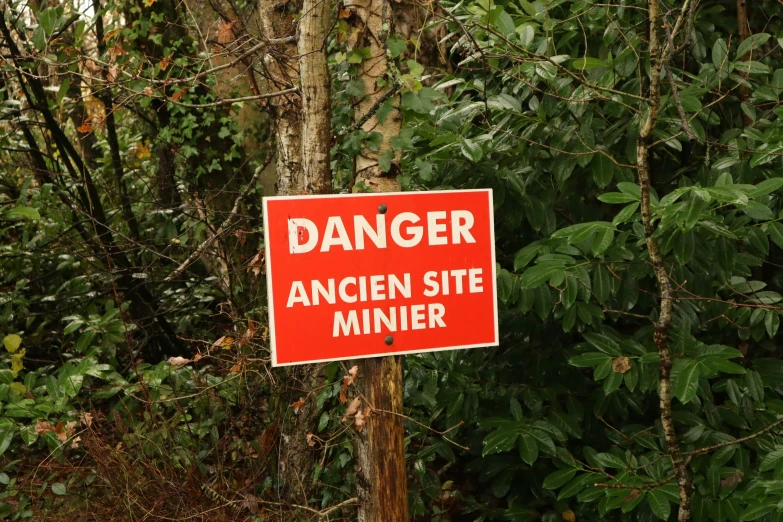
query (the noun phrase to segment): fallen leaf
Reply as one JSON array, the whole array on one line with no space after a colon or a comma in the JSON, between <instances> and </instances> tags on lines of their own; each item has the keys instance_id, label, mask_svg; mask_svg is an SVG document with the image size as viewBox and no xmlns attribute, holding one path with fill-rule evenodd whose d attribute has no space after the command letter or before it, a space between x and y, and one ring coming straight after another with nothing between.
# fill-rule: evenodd
<instances>
[{"instance_id":1,"label":"fallen leaf","mask_svg":"<svg viewBox=\"0 0 783 522\"><path fill-rule=\"evenodd\" d=\"M243 365L241 361L231 367L231 369L229 370L231 374L236 374L241 372L243 367Z\"/></svg>"},{"instance_id":2,"label":"fallen leaf","mask_svg":"<svg viewBox=\"0 0 783 522\"><path fill-rule=\"evenodd\" d=\"M260 251L250 260L247 271L251 273L251 270L256 278L260 273L265 273L264 267L265 255L264 251Z\"/></svg>"},{"instance_id":3,"label":"fallen leaf","mask_svg":"<svg viewBox=\"0 0 783 522\"><path fill-rule=\"evenodd\" d=\"M630 370L631 366L628 358L623 356L615 358L612 363L612 368L615 373L619 373L623 374Z\"/></svg>"},{"instance_id":4,"label":"fallen leaf","mask_svg":"<svg viewBox=\"0 0 783 522\"><path fill-rule=\"evenodd\" d=\"M55 427L50 423L46 421L42 421L39 419L36 423L35 428L34 428L37 434L42 435L50 431L55 431Z\"/></svg>"},{"instance_id":5,"label":"fallen leaf","mask_svg":"<svg viewBox=\"0 0 783 522\"><path fill-rule=\"evenodd\" d=\"M166 70L170 64L172 60L173 52L162 59L160 63L160 69L162 70Z\"/></svg>"},{"instance_id":6,"label":"fallen leaf","mask_svg":"<svg viewBox=\"0 0 783 522\"><path fill-rule=\"evenodd\" d=\"M80 421L87 427L91 427L93 420L93 416L91 413L87 412L82 412L79 416Z\"/></svg>"},{"instance_id":7,"label":"fallen leaf","mask_svg":"<svg viewBox=\"0 0 783 522\"><path fill-rule=\"evenodd\" d=\"M72 440L70 447L73 449L75 449L79 447L79 442L81 441L81 437L79 435Z\"/></svg>"},{"instance_id":8,"label":"fallen leaf","mask_svg":"<svg viewBox=\"0 0 783 522\"><path fill-rule=\"evenodd\" d=\"M109 31L105 33L104 37L104 41L108 41L111 37L117 34L122 31L122 28L118 28Z\"/></svg>"},{"instance_id":9,"label":"fallen leaf","mask_svg":"<svg viewBox=\"0 0 783 522\"><path fill-rule=\"evenodd\" d=\"M247 494L245 502L242 504L250 513L254 515L259 512L259 505L257 497L251 494Z\"/></svg>"},{"instance_id":10,"label":"fallen leaf","mask_svg":"<svg viewBox=\"0 0 783 522\"><path fill-rule=\"evenodd\" d=\"M348 418L354 415L359 409L361 405L361 397L355 397L348 406L343 417L343 423L347 422Z\"/></svg>"},{"instance_id":11,"label":"fallen leaf","mask_svg":"<svg viewBox=\"0 0 783 522\"><path fill-rule=\"evenodd\" d=\"M741 482L743 477L743 473L740 469L734 473L721 481L720 483L721 489L726 488L730 488L735 486Z\"/></svg>"},{"instance_id":12,"label":"fallen leaf","mask_svg":"<svg viewBox=\"0 0 783 522\"><path fill-rule=\"evenodd\" d=\"M189 88L185 87L176 92L173 96L172 94L171 100L176 101L180 100L188 90L188 89Z\"/></svg>"},{"instance_id":13,"label":"fallen leaf","mask_svg":"<svg viewBox=\"0 0 783 522\"><path fill-rule=\"evenodd\" d=\"M347 402L347 397L343 389L341 389L339 395L339 400L341 404L343 404Z\"/></svg>"},{"instance_id":14,"label":"fallen leaf","mask_svg":"<svg viewBox=\"0 0 783 522\"><path fill-rule=\"evenodd\" d=\"M179 367L184 365L190 362L193 362L189 359L179 356L175 356L177 357L171 357L167 360L168 364L175 367Z\"/></svg>"},{"instance_id":15,"label":"fallen leaf","mask_svg":"<svg viewBox=\"0 0 783 522\"><path fill-rule=\"evenodd\" d=\"M221 348L226 350L230 349L233 345L234 341L233 337L224 335L219 338L214 342L212 346L216 348Z\"/></svg>"},{"instance_id":16,"label":"fallen leaf","mask_svg":"<svg viewBox=\"0 0 783 522\"><path fill-rule=\"evenodd\" d=\"M295 414L298 414L302 407L304 406L305 402L305 398L303 397L298 400L291 404L291 405L294 409Z\"/></svg>"},{"instance_id":17,"label":"fallen leaf","mask_svg":"<svg viewBox=\"0 0 783 522\"><path fill-rule=\"evenodd\" d=\"M355 380L358 372L358 364L349 369L348 373L344 376L343 381L343 387L346 388L352 384Z\"/></svg>"},{"instance_id":18,"label":"fallen leaf","mask_svg":"<svg viewBox=\"0 0 783 522\"><path fill-rule=\"evenodd\" d=\"M223 44L230 42L234 40L233 26L235 25L236 21L228 22L221 20L217 33L217 39L218 43Z\"/></svg>"},{"instance_id":19,"label":"fallen leaf","mask_svg":"<svg viewBox=\"0 0 783 522\"><path fill-rule=\"evenodd\" d=\"M369 407L367 407L363 410L357 411L354 417L354 425L358 431L362 431L363 428L367 420L370 416L371 411Z\"/></svg>"}]
</instances>

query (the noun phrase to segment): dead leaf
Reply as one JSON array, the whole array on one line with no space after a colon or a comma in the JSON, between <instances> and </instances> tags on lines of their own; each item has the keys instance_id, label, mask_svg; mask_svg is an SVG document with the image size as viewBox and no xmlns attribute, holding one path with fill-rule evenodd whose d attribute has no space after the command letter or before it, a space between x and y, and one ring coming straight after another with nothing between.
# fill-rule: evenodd
<instances>
[{"instance_id":1,"label":"dead leaf","mask_svg":"<svg viewBox=\"0 0 783 522\"><path fill-rule=\"evenodd\" d=\"M119 68L115 65L111 65L108 70L107 75L107 79L111 82L117 81L116 80L119 72Z\"/></svg>"},{"instance_id":2,"label":"dead leaf","mask_svg":"<svg viewBox=\"0 0 783 522\"><path fill-rule=\"evenodd\" d=\"M721 481L720 483L721 489L726 488L730 488L735 486L741 482L743 477L743 473L740 469L734 473Z\"/></svg>"},{"instance_id":3,"label":"dead leaf","mask_svg":"<svg viewBox=\"0 0 783 522\"><path fill-rule=\"evenodd\" d=\"M36 433L42 435L50 431L55 431L55 427L50 423L46 421L41 421L40 419L36 422L35 429Z\"/></svg>"},{"instance_id":4,"label":"dead leaf","mask_svg":"<svg viewBox=\"0 0 783 522\"><path fill-rule=\"evenodd\" d=\"M150 97L152 97L153 93L153 91L151 87L145 87L143 90L144 95Z\"/></svg>"},{"instance_id":5,"label":"dead leaf","mask_svg":"<svg viewBox=\"0 0 783 522\"><path fill-rule=\"evenodd\" d=\"M371 411L369 407L367 407L363 410L357 411L354 417L354 425L358 431L362 431L363 428L366 422L370 417Z\"/></svg>"},{"instance_id":6,"label":"dead leaf","mask_svg":"<svg viewBox=\"0 0 783 522\"><path fill-rule=\"evenodd\" d=\"M235 25L236 21L228 22L221 20L217 33L217 42L221 44L225 44L234 40L233 26Z\"/></svg>"},{"instance_id":7,"label":"dead leaf","mask_svg":"<svg viewBox=\"0 0 783 522\"><path fill-rule=\"evenodd\" d=\"M252 340L255 335L257 328L257 324L253 322L252 318L248 317L248 327L243 336L239 342L240 346L244 346Z\"/></svg>"},{"instance_id":8,"label":"dead leaf","mask_svg":"<svg viewBox=\"0 0 783 522\"><path fill-rule=\"evenodd\" d=\"M343 417L343 423L346 423L349 417L353 416L359 409L361 405L361 397L355 397L348 406Z\"/></svg>"},{"instance_id":9,"label":"dead leaf","mask_svg":"<svg viewBox=\"0 0 783 522\"><path fill-rule=\"evenodd\" d=\"M248 494L245 501L243 505L250 513L254 515L259 512L259 507L258 498L251 494Z\"/></svg>"},{"instance_id":10,"label":"dead leaf","mask_svg":"<svg viewBox=\"0 0 783 522\"><path fill-rule=\"evenodd\" d=\"M82 412L79 416L79 418L82 424L84 424L87 428L91 427L93 419L93 415L91 413L87 412Z\"/></svg>"},{"instance_id":11,"label":"dead leaf","mask_svg":"<svg viewBox=\"0 0 783 522\"><path fill-rule=\"evenodd\" d=\"M232 374L236 374L241 372L243 367L243 365L242 361L241 361L234 364L230 370L231 375Z\"/></svg>"},{"instance_id":12,"label":"dead leaf","mask_svg":"<svg viewBox=\"0 0 783 522\"><path fill-rule=\"evenodd\" d=\"M339 395L339 400L341 404L343 404L347 402L347 397L343 389L341 389Z\"/></svg>"},{"instance_id":13,"label":"dead leaf","mask_svg":"<svg viewBox=\"0 0 783 522\"><path fill-rule=\"evenodd\" d=\"M179 367L191 362L192 362L191 359L184 358L184 357L177 356L175 357L171 357L167 360L168 364L175 367Z\"/></svg>"},{"instance_id":14,"label":"dead leaf","mask_svg":"<svg viewBox=\"0 0 783 522\"><path fill-rule=\"evenodd\" d=\"M246 231L245 231L241 229L237 229L234 233L234 235L242 246L244 246L246 242Z\"/></svg>"},{"instance_id":15,"label":"dead leaf","mask_svg":"<svg viewBox=\"0 0 783 522\"><path fill-rule=\"evenodd\" d=\"M201 353L197 353L194 357L193 362L197 362L204 357Z\"/></svg>"},{"instance_id":16,"label":"dead leaf","mask_svg":"<svg viewBox=\"0 0 783 522\"><path fill-rule=\"evenodd\" d=\"M249 272L253 271L254 277L258 277L259 273L265 273L264 267L265 255L264 251L260 251L250 260L247 271Z\"/></svg>"},{"instance_id":17,"label":"dead leaf","mask_svg":"<svg viewBox=\"0 0 783 522\"><path fill-rule=\"evenodd\" d=\"M108 41L111 37L117 34L122 31L122 28L118 28L109 31L105 33L104 37L104 41Z\"/></svg>"},{"instance_id":18,"label":"dead leaf","mask_svg":"<svg viewBox=\"0 0 783 522\"><path fill-rule=\"evenodd\" d=\"M135 145L135 155L138 159L142 159L151 157L151 152L150 150L143 141L139 142Z\"/></svg>"},{"instance_id":19,"label":"dead leaf","mask_svg":"<svg viewBox=\"0 0 783 522\"><path fill-rule=\"evenodd\" d=\"M112 47L109 51L109 55L115 60L117 56L126 55L129 53L119 44L116 44L112 46Z\"/></svg>"},{"instance_id":20,"label":"dead leaf","mask_svg":"<svg viewBox=\"0 0 783 522\"><path fill-rule=\"evenodd\" d=\"M188 90L188 89L189 88L185 87L176 92L173 96L172 94L171 100L176 101L180 100Z\"/></svg>"},{"instance_id":21,"label":"dead leaf","mask_svg":"<svg viewBox=\"0 0 783 522\"><path fill-rule=\"evenodd\" d=\"M214 342L212 346L216 348L220 348L226 350L230 350L233 345L235 341L233 337L224 335L219 338Z\"/></svg>"},{"instance_id":22,"label":"dead leaf","mask_svg":"<svg viewBox=\"0 0 783 522\"><path fill-rule=\"evenodd\" d=\"M160 63L160 70L165 71L171 63L173 55L173 53L172 53L162 59Z\"/></svg>"},{"instance_id":23,"label":"dead leaf","mask_svg":"<svg viewBox=\"0 0 783 522\"><path fill-rule=\"evenodd\" d=\"M629 371L631 368L630 362L628 358L623 356L615 358L612 363L612 368L615 373L619 373L623 374Z\"/></svg>"},{"instance_id":24,"label":"dead leaf","mask_svg":"<svg viewBox=\"0 0 783 522\"><path fill-rule=\"evenodd\" d=\"M358 365L354 365L343 378L343 388L347 388L355 381L358 370Z\"/></svg>"},{"instance_id":25,"label":"dead leaf","mask_svg":"<svg viewBox=\"0 0 783 522\"><path fill-rule=\"evenodd\" d=\"M313 433L308 432L306 436L307 441L308 445L312 447L315 446L315 442L313 439Z\"/></svg>"},{"instance_id":26,"label":"dead leaf","mask_svg":"<svg viewBox=\"0 0 783 522\"><path fill-rule=\"evenodd\" d=\"M341 9L340 11L339 9L339 18L341 19L345 19L350 18L350 17L352 13L350 10L345 9Z\"/></svg>"},{"instance_id":27,"label":"dead leaf","mask_svg":"<svg viewBox=\"0 0 783 522\"><path fill-rule=\"evenodd\" d=\"M306 401L304 397L303 397L291 404L294 409L295 414L298 414L301 409L304 405Z\"/></svg>"},{"instance_id":28,"label":"dead leaf","mask_svg":"<svg viewBox=\"0 0 783 522\"><path fill-rule=\"evenodd\" d=\"M77 449L79 446L79 442L81 441L81 437L79 436L78 436L72 440L70 447L73 449Z\"/></svg>"},{"instance_id":29,"label":"dead leaf","mask_svg":"<svg viewBox=\"0 0 783 522\"><path fill-rule=\"evenodd\" d=\"M561 515L563 522L576 522L576 516L575 514L572 510L568 509L561 513Z\"/></svg>"},{"instance_id":30,"label":"dead leaf","mask_svg":"<svg viewBox=\"0 0 783 522\"><path fill-rule=\"evenodd\" d=\"M83 133L88 133L92 132L93 128L91 124L89 122L85 122L80 126L77 129L78 132Z\"/></svg>"},{"instance_id":31,"label":"dead leaf","mask_svg":"<svg viewBox=\"0 0 783 522\"><path fill-rule=\"evenodd\" d=\"M154 4L156 0L144 0L144 2L147 7L151 7Z\"/></svg>"}]
</instances>

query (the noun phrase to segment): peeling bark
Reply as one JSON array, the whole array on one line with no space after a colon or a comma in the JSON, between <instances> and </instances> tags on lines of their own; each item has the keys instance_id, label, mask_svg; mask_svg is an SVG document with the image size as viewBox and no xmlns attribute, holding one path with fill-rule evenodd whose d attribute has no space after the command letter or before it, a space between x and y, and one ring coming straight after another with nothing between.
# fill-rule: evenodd
<instances>
[{"instance_id":1,"label":"peeling bark","mask_svg":"<svg viewBox=\"0 0 783 522\"><path fill-rule=\"evenodd\" d=\"M392 8L388 0L346 0L345 7L353 13L352 20L356 27L355 35L360 35L353 45L355 47L369 47L371 56L362 62L360 75L364 88L364 96L358 103L355 110L355 121L361 121L368 114L372 115L360 126L368 133L379 132L383 137L380 148L376 153L365 148L357 155L355 162L355 182L377 192L386 192L399 190L396 180L400 153L395 153L390 172L384 173L380 167L378 159L385 151L392 150L390 140L399 134L402 126L402 116L399 110L400 96L395 93L390 96L389 90L393 88L395 66L387 57L386 41L391 31ZM390 98L395 108L381 123L373 111L377 111L376 103L385 98ZM386 80L385 85L380 87L376 84L379 79Z\"/></svg>"},{"instance_id":2,"label":"peeling bark","mask_svg":"<svg viewBox=\"0 0 783 522\"><path fill-rule=\"evenodd\" d=\"M323 194L332 192L332 179L330 167L331 127L330 94L330 77L328 68L326 51L331 9L331 2L323 0L304 0L300 25L298 46L300 73L300 86L302 98L302 165L305 190L310 193Z\"/></svg>"},{"instance_id":3,"label":"peeling bark","mask_svg":"<svg viewBox=\"0 0 783 522\"><path fill-rule=\"evenodd\" d=\"M278 181L278 194L301 194L305 188L303 174L301 153L302 141L302 121L301 100L296 94L271 98L270 103L273 117L277 151L277 160L276 165ZM293 42L277 45L273 52L269 51L264 58L268 91L275 91L294 86L299 84L299 64L297 42ZM295 15L297 11L295 2L279 2L275 0L259 0L259 19L262 32L269 39L293 36L296 32L296 24Z\"/></svg>"},{"instance_id":4,"label":"peeling bark","mask_svg":"<svg viewBox=\"0 0 783 522\"><path fill-rule=\"evenodd\" d=\"M660 416L668 451L672 461L679 488L680 499L678 517L679 522L689 521L691 517L692 481L685 461L682 456L672 416L672 398L671 377L672 359L668 341L668 336L672 321L673 304L672 297L672 287L661 252L658 238L654 236L655 229L653 222L651 200L651 180L649 160L650 150L650 139L657 123L660 110L661 96L661 73L671 50L671 45L662 45L659 38L660 16L658 0L649 0L649 44L651 64L648 105L648 112L642 124L637 141L637 168L641 192L641 211L648 252L656 277L660 294L660 305L658 321L655 326L654 340L661 359L659 370L659 398ZM687 1L683 11L687 9ZM681 19L675 27L679 26Z\"/></svg>"}]
</instances>

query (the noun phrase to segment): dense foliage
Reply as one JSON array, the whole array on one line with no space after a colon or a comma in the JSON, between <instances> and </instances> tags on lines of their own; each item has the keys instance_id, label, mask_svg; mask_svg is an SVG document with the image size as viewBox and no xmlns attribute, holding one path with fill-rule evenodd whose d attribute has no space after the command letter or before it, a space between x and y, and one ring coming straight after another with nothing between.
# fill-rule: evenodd
<instances>
[{"instance_id":1,"label":"dense foliage","mask_svg":"<svg viewBox=\"0 0 783 522\"><path fill-rule=\"evenodd\" d=\"M407 191L490 187L494 190L501 331L500 347L406 357L404 382L411 515L421 521L783 520L783 358L779 344L783 285L783 9L777 0L684 2L475 0L423 4L425 31L439 46L394 32L383 42L396 64L381 81L397 88L404 126L385 151L381 134L354 126L356 102L365 94L359 76L368 53L358 46L350 13L337 4L328 47L332 100L334 190L368 190L351 177L356 155L369 148ZM319 387L303 390L297 374L270 371L264 294L260 197L273 191L269 170L276 143L269 123L284 112L264 94L285 89L268 69L284 59L258 28L254 5L144 0L51 4L4 1L0 29L0 338L0 517L14 520L269 519L352 519L355 426L344 422L347 365L327 364ZM280 424L301 411L318 418L312 438L314 489L295 503L281 496L285 464L278 456ZM381 120L393 110L395 97L375 107Z\"/></svg>"}]
</instances>

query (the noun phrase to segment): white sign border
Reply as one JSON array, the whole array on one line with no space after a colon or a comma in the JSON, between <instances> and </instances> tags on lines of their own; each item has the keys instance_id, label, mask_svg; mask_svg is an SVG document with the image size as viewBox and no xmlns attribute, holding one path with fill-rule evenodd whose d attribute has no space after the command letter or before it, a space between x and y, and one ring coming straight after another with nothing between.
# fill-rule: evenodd
<instances>
[{"instance_id":1,"label":"white sign border","mask_svg":"<svg viewBox=\"0 0 783 522\"><path fill-rule=\"evenodd\" d=\"M410 355L440 351L499 346L499 333L496 262L494 214L493 189L472 189L396 192L310 195L280 196L268 196L263 198L263 216L268 309L270 338L271 360L273 367L280 367L348 360L399 355ZM281 363L277 362L272 274L272 263L270 253L270 245L267 240L268 222L268 200L278 200L321 199L370 196L406 196L432 194L450 194L467 192L485 192L488 196L490 227L494 324L494 342L486 343L411 350L354 356Z\"/></svg>"}]
</instances>

